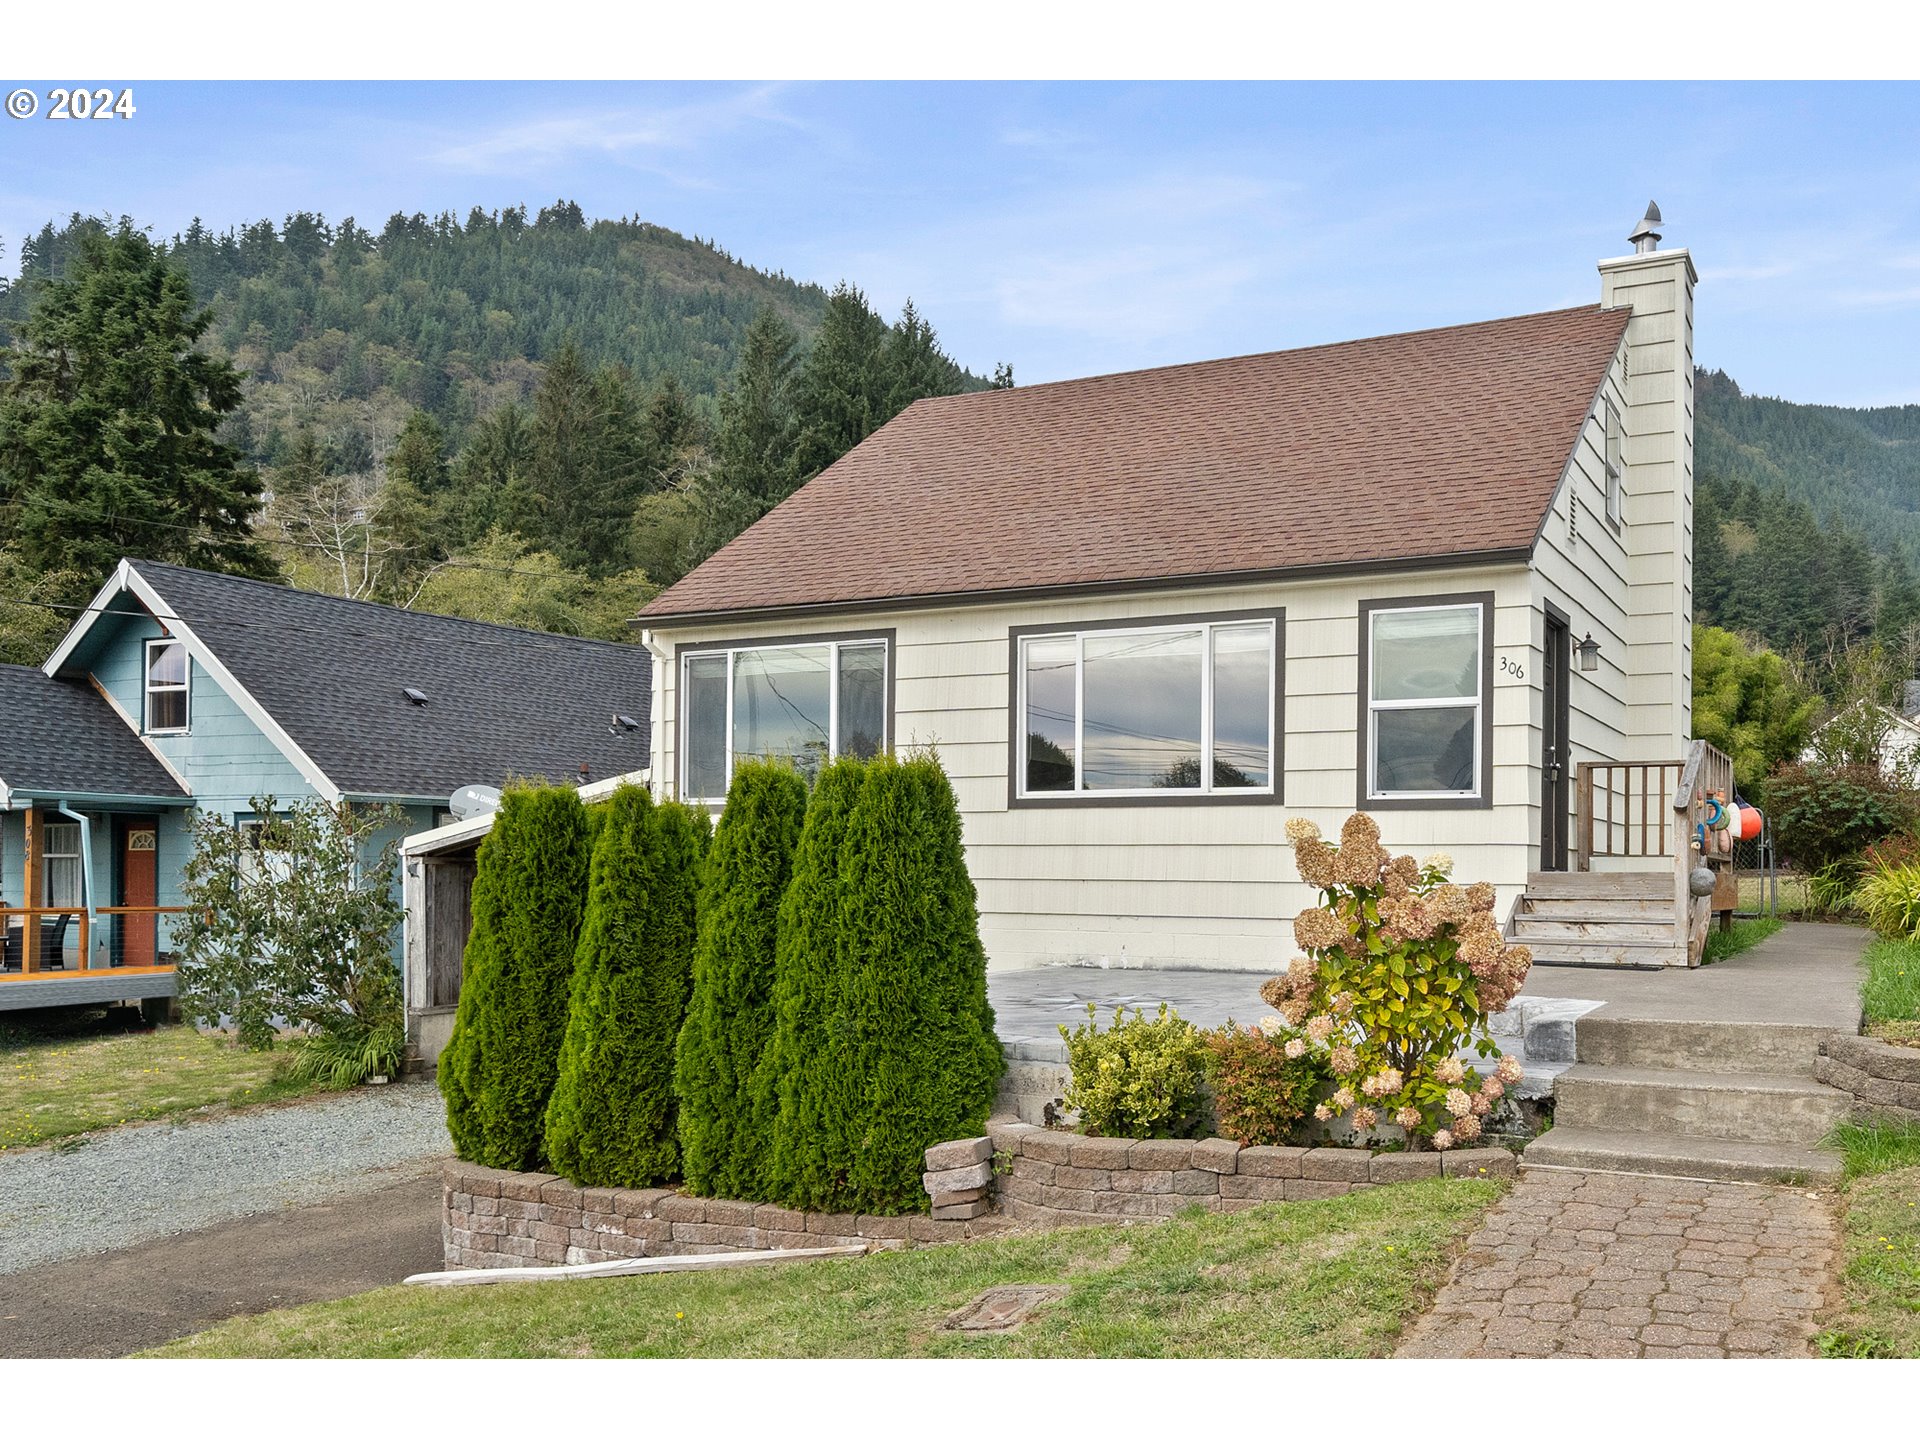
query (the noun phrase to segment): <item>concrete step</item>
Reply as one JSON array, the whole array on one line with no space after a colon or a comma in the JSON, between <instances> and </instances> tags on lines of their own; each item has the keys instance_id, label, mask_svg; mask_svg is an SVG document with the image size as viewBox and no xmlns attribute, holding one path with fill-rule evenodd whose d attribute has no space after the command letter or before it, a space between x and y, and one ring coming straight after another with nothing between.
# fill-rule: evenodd
<instances>
[{"instance_id":1,"label":"concrete step","mask_svg":"<svg viewBox=\"0 0 1920 1440\"><path fill-rule=\"evenodd\" d=\"M1671 896L1657 900L1625 898L1562 896L1525 894L1516 915L1560 922L1608 921L1663 922L1672 925L1675 914L1675 904Z\"/></svg>"},{"instance_id":2,"label":"concrete step","mask_svg":"<svg viewBox=\"0 0 1920 1440\"><path fill-rule=\"evenodd\" d=\"M1577 1064L1559 1076L1555 1084L1555 1122L1583 1130L1684 1136L1810 1147L1817 1145L1850 1112L1851 1097L1802 1075L1736 1073Z\"/></svg>"},{"instance_id":3,"label":"concrete step","mask_svg":"<svg viewBox=\"0 0 1920 1440\"><path fill-rule=\"evenodd\" d=\"M1669 867L1658 870L1613 873L1593 872L1533 872L1529 877L1525 892L1530 896L1656 900L1673 898L1675 884L1674 871Z\"/></svg>"},{"instance_id":4,"label":"concrete step","mask_svg":"<svg viewBox=\"0 0 1920 1440\"><path fill-rule=\"evenodd\" d=\"M1664 968L1671 966L1685 966L1687 959L1686 949L1676 942L1661 943L1645 942L1611 943L1601 938L1582 941L1561 941L1557 940L1525 941L1531 949L1536 964L1586 965L1590 966Z\"/></svg>"},{"instance_id":5,"label":"concrete step","mask_svg":"<svg viewBox=\"0 0 1920 1440\"><path fill-rule=\"evenodd\" d=\"M1576 1030L1578 1060L1587 1065L1689 1070L1717 1073L1811 1076L1821 1041L1836 1032L1823 1026L1759 1022L1609 1018L1604 1010L1580 1017Z\"/></svg>"},{"instance_id":6,"label":"concrete step","mask_svg":"<svg viewBox=\"0 0 1920 1440\"><path fill-rule=\"evenodd\" d=\"M1771 1144L1668 1134L1625 1133L1559 1124L1528 1145L1522 1155L1522 1165L1546 1165L1591 1170L1665 1175L1709 1180L1826 1185L1837 1183L1844 1170L1839 1152L1787 1144Z\"/></svg>"},{"instance_id":7,"label":"concrete step","mask_svg":"<svg viewBox=\"0 0 1920 1440\"><path fill-rule=\"evenodd\" d=\"M1604 944L1634 943L1664 945L1677 945L1675 924L1642 919L1617 919L1613 917L1590 916L1578 920L1521 913L1514 916L1514 937L1531 945L1540 941L1597 942Z\"/></svg>"}]
</instances>

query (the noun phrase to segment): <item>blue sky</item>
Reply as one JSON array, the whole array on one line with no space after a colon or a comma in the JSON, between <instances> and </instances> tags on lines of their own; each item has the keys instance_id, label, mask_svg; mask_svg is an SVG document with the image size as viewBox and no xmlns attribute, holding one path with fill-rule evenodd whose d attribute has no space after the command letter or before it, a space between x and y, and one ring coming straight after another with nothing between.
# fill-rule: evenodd
<instances>
[{"instance_id":1,"label":"blue sky","mask_svg":"<svg viewBox=\"0 0 1920 1440\"><path fill-rule=\"evenodd\" d=\"M11 273L21 236L71 211L128 213L164 237L198 215L217 228L304 208L378 227L388 214L577 199L590 215L628 214L717 240L745 261L825 283L851 278L889 315L911 295L958 358L981 372L1006 359L1024 383L1588 303L1599 296L1594 260L1618 252L1649 197L1667 214L1667 244L1691 247L1699 267L1698 358L1759 392L1847 405L1920 402L1920 90L1910 85L1195 84L947 85L134 83L138 113L131 122L0 121L0 233Z\"/></svg>"}]
</instances>

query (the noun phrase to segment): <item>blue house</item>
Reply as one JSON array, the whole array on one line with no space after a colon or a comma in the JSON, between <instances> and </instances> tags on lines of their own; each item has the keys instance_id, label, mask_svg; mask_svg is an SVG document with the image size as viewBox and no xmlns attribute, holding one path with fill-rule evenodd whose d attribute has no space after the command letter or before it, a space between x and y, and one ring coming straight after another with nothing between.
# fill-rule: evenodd
<instances>
[{"instance_id":1,"label":"blue house","mask_svg":"<svg viewBox=\"0 0 1920 1440\"><path fill-rule=\"evenodd\" d=\"M646 768L652 663L644 648L527 631L348 600L155 562L124 560L43 666L0 668L0 1010L171 997L180 870L191 849L188 815L208 810L245 823L255 796L399 805L409 834L447 820L449 796L461 786L530 778L586 783Z\"/></svg>"}]
</instances>

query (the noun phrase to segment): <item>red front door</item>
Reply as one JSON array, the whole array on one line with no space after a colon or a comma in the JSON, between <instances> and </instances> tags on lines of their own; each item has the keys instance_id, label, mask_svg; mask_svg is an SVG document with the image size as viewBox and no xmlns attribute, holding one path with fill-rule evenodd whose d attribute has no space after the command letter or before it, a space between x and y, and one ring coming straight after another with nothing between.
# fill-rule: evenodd
<instances>
[{"instance_id":1,"label":"red front door","mask_svg":"<svg viewBox=\"0 0 1920 1440\"><path fill-rule=\"evenodd\" d=\"M121 825L120 884L120 903L127 907L154 907L157 903L157 821L152 819L128 819ZM157 917L150 912L145 914L124 914L118 917L120 942L112 963L124 965L149 966L157 963Z\"/></svg>"}]
</instances>

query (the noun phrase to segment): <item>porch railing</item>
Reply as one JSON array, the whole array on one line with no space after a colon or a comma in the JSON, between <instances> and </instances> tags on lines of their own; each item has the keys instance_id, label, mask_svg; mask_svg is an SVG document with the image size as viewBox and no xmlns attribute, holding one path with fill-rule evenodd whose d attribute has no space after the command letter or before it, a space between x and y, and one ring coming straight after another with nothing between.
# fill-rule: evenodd
<instances>
[{"instance_id":1,"label":"porch railing","mask_svg":"<svg viewBox=\"0 0 1920 1440\"><path fill-rule=\"evenodd\" d=\"M1669 815L1671 797L1677 792L1685 764L1683 760L1635 762L1581 762L1576 769L1575 869L1586 872L1595 858L1637 859L1672 856L1673 830Z\"/></svg>"},{"instance_id":2,"label":"porch railing","mask_svg":"<svg viewBox=\"0 0 1920 1440\"><path fill-rule=\"evenodd\" d=\"M111 970L173 970L172 917L185 913L185 906L122 906L108 907L40 906L36 907L0 907L0 981Z\"/></svg>"}]
</instances>

